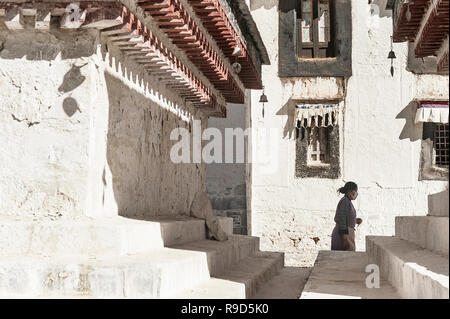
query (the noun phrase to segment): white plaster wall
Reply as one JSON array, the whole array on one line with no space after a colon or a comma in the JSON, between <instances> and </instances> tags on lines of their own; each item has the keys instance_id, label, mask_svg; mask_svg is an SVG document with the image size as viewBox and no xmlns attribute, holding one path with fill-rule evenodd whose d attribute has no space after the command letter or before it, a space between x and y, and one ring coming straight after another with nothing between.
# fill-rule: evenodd
<instances>
[{"instance_id":1,"label":"white plaster wall","mask_svg":"<svg viewBox=\"0 0 450 319\"><path fill-rule=\"evenodd\" d=\"M225 163L225 145L227 142L236 145L235 141L226 138L225 131L226 128L232 129L239 128L245 129L245 105L235 104L227 104L227 118L210 118L208 121L208 127L219 129L223 138L222 141L222 163L212 163L207 165L207 184L208 192L220 195L222 193L228 188L240 185L245 183L245 163Z\"/></svg>"},{"instance_id":2,"label":"white plaster wall","mask_svg":"<svg viewBox=\"0 0 450 319\"><path fill-rule=\"evenodd\" d=\"M104 39L100 39L97 31L83 31L78 32L56 31L51 33L28 31L0 33L0 129L0 215L23 217L74 218L122 215L127 217L144 218L156 215L188 214L191 201L197 190L205 188L205 164L174 164L169 157L171 147L175 142L168 139L173 128L183 127L190 130L192 140L192 119L201 119L205 129L207 119L186 106L180 97L160 84L131 61L125 59L110 42L109 53L105 53ZM78 73L73 71L74 66L81 66Z\"/></svg>"},{"instance_id":3,"label":"white plaster wall","mask_svg":"<svg viewBox=\"0 0 450 319\"><path fill-rule=\"evenodd\" d=\"M64 76L69 73L74 63L84 64L83 57L88 62L94 46L95 38L91 33L78 34L70 38L62 34L38 33L12 33L1 32L0 39L3 49L0 53L0 136L0 214L13 215L58 215L61 211L67 216L75 216L84 210L88 196L86 185L88 177L90 121L93 113L90 101L91 92L96 79L88 76L92 67L88 64L80 69L80 74L64 81ZM79 109L75 111L71 103L65 105L70 116L64 111L64 101L77 101Z\"/></svg>"},{"instance_id":4,"label":"white plaster wall","mask_svg":"<svg viewBox=\"0 0 450 319\"><path fill-rule=\"evenodd\" d=\"M220 163L212 163L206 165L206 189L216 215L221 216L234 218L234 229L236 233L241 233L246 231L246 221L247 217L246 208L246 166L245 162L239 162L237 155L236 148L238 144L237 138L227 134L226 129L246 129L246 105L236 104L227 104L227 118L210 118L208 121L208 127L220 130L222 139L220 141L222 144L222 157ZM226 145L233 145L233 154L234 158L232 163L226 163ZM245 153L245 142L241 151Z\"/></svg>"},{"instance_id":5,"label":"white plaster wall","mask_svg":"<svg viewBox=\"0 0 450 319\"><path fill-rule=\"evenodd\" d=\"M352 0L353 43L352 48L353 76L346 80L331 78L301 78L279 79L278 74L278 1L250 0L250 7L270 56L271 66L263 66L263 80L269 101L265 106L265 117L261 118L260 91L252 91L251 122L254 128L273 128L278 130L279 138L271 145L267 139L253 138L252 152L268 147L276 156L276 166L253 164L251 171L251 235L260 236L263 249L285 251L287 265L311 266L319 250L330 249L331 233L334 226L333 218L339 198L336 190L347 181L355 181L359 186L359 198L354 204L358 214L365 221L357 230L357 250L365 250L365 236L371 234L394 235L394 217L400 215L426 215L428 210L427 196L442 191L449 182L428 181L418 182L419 162L422 127L413 123L414 111L412 100L416 98L448 98L448 77L431 75L417 76L405 70L407 61L407 43L393 44L398 58L394 61L395 77L390 76L390 62L387 58L392 30L391 12L385 12L385 0L376 1L382 10L371 15L367 1ZM336 180L311 178L295 179L295 142L293 128L293 106L289 99L330 99L344 97L343 124L341 121L341 178ZM313 237L321 239L316 244Z\"/></svg>"}]
</instances>

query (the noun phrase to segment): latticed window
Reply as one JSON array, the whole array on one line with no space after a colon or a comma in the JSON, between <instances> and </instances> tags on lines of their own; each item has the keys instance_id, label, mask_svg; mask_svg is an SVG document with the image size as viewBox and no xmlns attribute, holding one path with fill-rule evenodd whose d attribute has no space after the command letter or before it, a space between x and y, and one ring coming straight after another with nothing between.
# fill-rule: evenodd
<instances>
[{"instance_id":1,"label":"latticed window","mask_svg":"<svg viewBox=\"0 0 450 319\"><path fill-rule=\"evenodd\" d=\"M328 134L328 127L323 127L314 126L308 129L308 138L307 160L307 164L311 166L318 165L325 165L330 163Z\"/></svg>"},{"instance_id":2,"label":"latticed window","mask_svg":"<svg viewBox=\"0 0 450 319\"><path fill-rule=\"evenodd\" d=\"M435 165L444 166L449 166L449 124L436 124L434 135L434 139L435 161Z\"/></svg>"},{"instance_id":3,"label":"latticed window","mask_svg":"<svg viewBox=\"0 0 450 319\"><path fill-rule=\"evenodd\" d=\"M298 56L302 58L324 58L333 56L333 49L331 46L331 26L332 28L330 13L330 0L298 0L301 2L300 9L300 29L298 34L299 38L298 49Z\"/></svg>"}]
</instances>

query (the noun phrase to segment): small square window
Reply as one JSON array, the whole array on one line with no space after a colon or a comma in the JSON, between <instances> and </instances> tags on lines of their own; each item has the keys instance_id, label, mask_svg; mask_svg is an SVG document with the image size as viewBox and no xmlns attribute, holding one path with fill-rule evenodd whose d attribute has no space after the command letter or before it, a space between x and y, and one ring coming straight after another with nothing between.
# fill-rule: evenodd
<instances>
[{"instance_id":1,"label":"small square window","mask_svg":"<svg viewBox=\"0 0 450 319\"><path fill-rule=\"evenodd\" d=\"M326 165L330 163L329 148L329 142L328 131L326 127L319 127L315 126L308 129L308 137L307 160L307 164L310 166L315 166Z\"/></svg>"},{"instance_id":2,"label":"small square window","mask_svg":"<svg viewBox=\"0 0 450 319\"><path fill-rule=\"evenodd\" d=\"M419 180L448 180L449 150L449 124L434 123L430 122L425 122L423 125L423 132L420 163Z\"/></svg>"},{"instance_id":3,"label":"small square window","mask_svg":"<svg viewBox=\"0 0 450 319\"><path fill-rule=\"evenodd\" d=\"M436 124L434 135L434 164L440 166L449 166L449 124Z\"/></svg>"},{"instance_id":4,"label":"small square window","mask_svg":"<svg viewBox=\"0 0 450 319\"><path fill-rule=\"evenodd\" d=\"M352 73L352 0L279 0L278 5L279 20L278 37L279 71L278 75L282 78L299 77L314 77L318 76L335 77L350 77Z\"/></svg>"},{"instance_id":5,"label":"small square window","mask_svg":"<svg viewBox=\"0 0 450 319\"><path fill-rule=\"evenodd\" d=\"M301 126L297 123L296 136L296 150L295 173L296 178L325 178L334 179L339 178L340 174L339 125L330 125L325 121L322 126L322 117L318 116L317 122L310 126Z\"/></svg>"},{"instance_id":6,"label":"small square window","mask_svg":"<svg viewBox=\"0 0 450 319\"><path fill-rule=\"evenodd\" d=\"M334 57L334 52L331 41L331 28L330 5L329 0L301 0L300 13L298 56L301 58L319 58Z\"/></svg>"}]
</instances>

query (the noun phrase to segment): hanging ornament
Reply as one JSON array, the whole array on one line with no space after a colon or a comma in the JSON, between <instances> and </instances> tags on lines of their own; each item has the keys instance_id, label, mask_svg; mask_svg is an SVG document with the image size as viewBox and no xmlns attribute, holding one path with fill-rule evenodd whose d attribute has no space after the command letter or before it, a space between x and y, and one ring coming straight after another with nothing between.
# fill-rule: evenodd
<instances>
[{"instance_id":1,"label":"hanging ornament","mask_svg":"<svg viewBox=\"0 0 450 319\"><path fill-rule=\"evenodd\" d=\"M394 73L393 60L397 58L396 57L394 50L393 52L393 38L391 35L391 49L388 55L388 59L391 59L391 65L390 72L393 77L394 75Z\"/></svg>"},{"instance_id":2,"label":"hanging ornament","mask_svg":"<svg viewBox=\"0 0 450 319\"><path fill-rule=\"evenodd\" d=\"M268 101L267 96L265 94L265 88L263 85L263 91L259 102L262 103L263 103L262 114L263 119L264 117L264 103L267 103Z\"/></svg>"},{"instance_id":3,"label":"hanging ornament","mask_svg":"<svg viewBox=\"0 0 450 319\"><path fill-rule=\"evenodd\" d=\"M237 62L236 62L232 64L232 68L236 74L239 74L241 72L242 68L241 64Z\"/></svg>"},{"instance_id":4,"label":"hanging ornament","mask_svg":"<svg viewBox=\"0 0 450 319\"><path fill-rule=\"evenodd\" d=\"M406 18L408 22L411 20L412 16L412 14L410 10L410 5L414 3L410 0L405 0L404 4L405 3L407 5Z\"/></svg>"},{"instance_id":5,"label":"hanging ornament","mask_svg":"<svg viewBox=\"0 0 450 319\"><path fill-rule=\"evenodd\" d=\"M408 22L411 20L412 15L410 10L410 6L408 4L406 14L406 18Z\"/></svg>"}]
</instances>

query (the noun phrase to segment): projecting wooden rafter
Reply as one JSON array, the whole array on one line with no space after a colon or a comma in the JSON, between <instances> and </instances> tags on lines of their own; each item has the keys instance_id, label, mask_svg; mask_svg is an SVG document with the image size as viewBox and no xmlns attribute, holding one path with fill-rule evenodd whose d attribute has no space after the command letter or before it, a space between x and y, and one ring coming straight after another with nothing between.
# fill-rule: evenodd
<instances>
[{"instance_id":1,"label":"projecting wooden rafter","mask_svg":"<svg viewBox=\"0 0 450 319\"><path fill-rule=\"evenodd\" d=\"M409 10L411 14L411 19L410 17L409 22L407 18L408 5L403 3L397 5L401 6L397 10L398 14L396 20L394 21L393 40L395 42L401 42L414 40L416 35L419 30L421 22L429 3L429 0L415 0L413 5L409 5Z\"/></svg>"},{"instance_id":2,"label":"projecting wooden rafter","mask_svg":"<svg viewBox=\"0 0 450 319\"><path fill-rule=\"evenodd\" d=\"M95 28L100 30L101 34L107 38L144 68L151 75L159 78L167 87L175 90L187 101L191 102L197 108L201 109L209 115L221 117L226 115L226 107L218 102L216 97L210 89L177 57L126 7L119 2L83 1L78 4L62 3L36 3L32 2L18 3L0 3L0 28L11 30L24 29L40 29L63 28L71 29L88 28Z\"/></svg>"},{"instance_id":3,"label":"projecting wooden rafter","mask_svg":"<svg viewBox=\"0 0 450 319\"><path fill-rule=\"evenodd\" d=\"M237 62L241 64L242 68L239 76L246 88L255 89L262 89L262 82L258 72L251 58L244 42L237 33L228 17L225 9L219 0L188 0L189 4L193 7L195 14L200 17L204 26L214 39L224 53L226 57L233 61L236 58L232 55L237 44L241 50L241 55L237 58Z\"/></svg>"},{"instance_id":4,"label":"projecting wooden rafter","mask_svg":"<svg viewBox=\"0 0 450 319\"><path fill-rule=\"evenodd\" d=\"M448 72L448 62L449 8L449 0L412 0L408 2L397 0L394 6L394 25L393 38L394 42L400 42L409 41L414 43L414 53L416 57L421 58L429 56L437 56L437 72Z\"/></svg>"},{"instance_id":5,"label":"projecting wooden rafter","mask_svg":"<svg viewBox=\"0 0 450 319\"><path fill-rule=\"evenodd\" d=\"M234 103L244 103L244 96L242 90L240 89L219 55L208 41L196 23L190 16L179 0L137 0L139 6L154 19L158 22L158 26L166 32L176 46L185 52L189 58L218 90L221 92L227 102Z\"/></svg>"},{"instance_id":6,"label":"projecting wooden rafter","mask_svg":"<svg viewBox=\"0 0 450 319\"><path fill-rule=\"evenodd\" d=\"M436 54L435 53L441 46L442 41L444 40L449 31L449 0L433 0L430 4L427 12L422 23L415 41L415 53L417 57L423 57Z\"/></svg>"}]
</instances>

